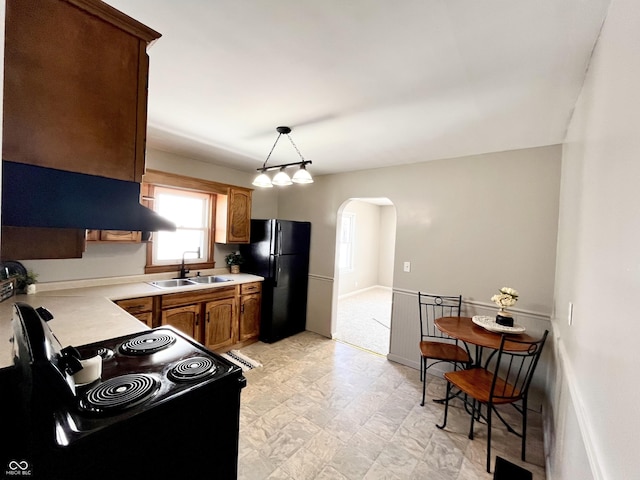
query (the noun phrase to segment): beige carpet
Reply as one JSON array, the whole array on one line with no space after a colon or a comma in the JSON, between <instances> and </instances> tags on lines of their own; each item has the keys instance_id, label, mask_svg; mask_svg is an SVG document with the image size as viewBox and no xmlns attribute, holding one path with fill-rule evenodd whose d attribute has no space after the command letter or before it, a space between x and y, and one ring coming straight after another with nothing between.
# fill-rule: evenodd
<instances>
[{"instance_id":1,"label":"beige carpet","mask_svg":"<svg viewBox=\"0 0 640 480\"><path fill-rule=\"evenodd\" d=\"M387 355L389 351L390 327L392 296L392 289L383 287L374 287L352 295L347 296L338 300L337 323L334 338L339 340L382 355Z\"/></svg>"}]
</instances>

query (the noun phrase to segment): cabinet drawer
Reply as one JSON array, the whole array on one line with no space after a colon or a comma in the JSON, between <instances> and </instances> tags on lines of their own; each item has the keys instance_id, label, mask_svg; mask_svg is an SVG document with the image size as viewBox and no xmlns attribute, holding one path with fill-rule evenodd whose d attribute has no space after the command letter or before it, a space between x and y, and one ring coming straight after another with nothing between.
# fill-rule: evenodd
<instances>
[{"instance_id":1,"label":"cabinet drawer","mask_svg":"<svg viewBox=\"0 0 640 480\"><path fill-rule=\"evenodd\" d=\"M210 289L194 291L187 293L179 293L162 295L162 309L178 306L221 299L234 297L238 294L235 286L227 286L225 287L218 287Z\"/></svg>"},{"instance_id":2,"label":"cabinet drawer","mask_svg":"<svg viewBox=\"0 0 640 480\"><path fill-rule=\"evenodd\" d=\"M153 316L152 312L148 312L144 313L139 313L134 315L135 317L143 323L147 325L148 327L153 328Z\"/></svg>"},{"instance_id":3,"label":"cabinet drawer","mask_svg":"<svg viewBox=\"0 0 640 480\"><path fill-rule=\"evenodd\" d=\"M153 297L140 297L142 298L127 299L114 302L129 313L135 316L137 314L149 312L153 311Z\"/></svg>"},{"instance_id":4,"label":"cabinet drawer","mask_svg":"<svg viewBox=\"0 0 640 480\"><path fill-rule=\"evenodd\" d=\"M251 282L253 283L249 283L241 284L240 289L241 287L241 295L256 293L260 293L261 291L261 282Z\"/></svg>"}]
</instances>

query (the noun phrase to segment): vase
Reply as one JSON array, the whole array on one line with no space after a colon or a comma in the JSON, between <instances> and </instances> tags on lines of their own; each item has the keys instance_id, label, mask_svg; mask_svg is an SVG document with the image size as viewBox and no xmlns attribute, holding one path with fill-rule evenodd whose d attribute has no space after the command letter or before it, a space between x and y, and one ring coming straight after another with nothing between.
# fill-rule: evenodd
<instances>
[{"instance_id":1,"label":"vase","mask_svg":"<svg viewBox=\"0 0 640 480\"><path fill-rule=\"evenodd\" d=\"M28 284L26 288L26 293L29 294L35 294L36 292L36 285L34 284Z\"/></svg>"},{"instance_id":2,"label":"vase","mask_svg":"<svg viewBox=\"0 0 640 480\"><path fill-rule=\"evenodd\" d=\"M240 269L239 265L231 265L230 268L231 273L234 274L240 273Z\"/></svg>"},{"instance_id":3,"label":"vase","mask_svg":"<svg viewBox=\"0 0 640 480\"><path fill-rule=\"evenodd\" d=\"M498 312L497 316L496 317L496 323L503 326L513 327L514 323L514 320L512 314L503 308L501 308Z\"/></svg>"}]
</instances>

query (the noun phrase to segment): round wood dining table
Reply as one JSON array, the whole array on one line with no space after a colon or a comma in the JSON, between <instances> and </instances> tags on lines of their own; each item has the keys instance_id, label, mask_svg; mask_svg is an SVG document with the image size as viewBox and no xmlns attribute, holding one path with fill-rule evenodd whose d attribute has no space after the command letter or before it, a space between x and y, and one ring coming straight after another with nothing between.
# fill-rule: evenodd
<instances>
[{"instance_id":1,"label":"round wood dining table","mask_svg":"<svg viewBox=\"0 0 640 480\"><path fill-rule=\"evenodd\" d=\"M435 320L436 327L442 332L452 337L480 348L499 349L503 334L492 332L474 323L471 317L442 317ZM535 341L537 339L525 333L519 334L509 334L505 343L505 350L510 351L526 351L529 347L529 345L510 342L508 338L512 337L517 340L528 341ZM480 350L477 349L476 358L476 364L478 364L481 356Z\"/></svg>"}]
</instances>

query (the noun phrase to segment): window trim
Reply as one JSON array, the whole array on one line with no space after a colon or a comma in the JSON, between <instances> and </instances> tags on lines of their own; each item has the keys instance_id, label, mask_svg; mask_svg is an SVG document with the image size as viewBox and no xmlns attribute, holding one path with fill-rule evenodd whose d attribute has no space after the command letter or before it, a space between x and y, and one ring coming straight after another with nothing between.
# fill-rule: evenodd
<instances>
[{"instance_id":1,"label":"window trim","mask_svg":"<svg viewBox=\"0 0 640 480\"><path fill-rule=\"evenodd\" d=\"M212 241L210 237L215 228L212 224L212 219L211 210L216 197L211 194L198 191L154 185L153 190L154 201L156 201L162 193L178 196L182 198L196 198L200 201L206 203L206 208L203 212L201 227L195 228L191 228L183 227L182 230L194 230L199 232L204 235L205 239L204 245L210 245ZM201 251L199 259L185 257L185 264L192 265L200 263L209 263L210 255L206 247ZM174 265L171 261L159 261L157 257L157 252L155 252L156 256L153 266ZM151 249L153 258L153 249L157 246L155 242L150 242L152 247ZM205 258L206 262L201 261ZM155 234L153 238L157 238Z\"/></svg>"},{"instance_id":2,"label":"window trim","mask_svg":"<svg viewBox=\"0 0 640 480\"><path fill-rule=\"evenodd\" d=\"M206 180L153 170L146 170L141 188L142 204L149 208L153 209L154 190L156 186L180 190L193 191L210 195L210 235L208 257L211 261L196 263L188 263L191 270L215 268L214 251L216 208L216 198L218 194L228 194L228 189L232 186ZM174 264L152 265L153 257L153 234L147 245L145 273L158 273L179 270L180 264Z\"/></svg>"}]
</instances>

